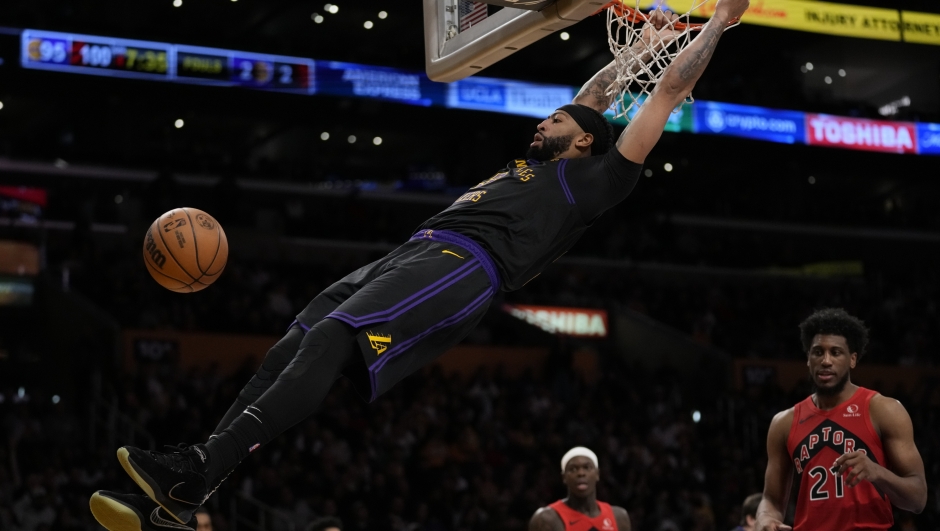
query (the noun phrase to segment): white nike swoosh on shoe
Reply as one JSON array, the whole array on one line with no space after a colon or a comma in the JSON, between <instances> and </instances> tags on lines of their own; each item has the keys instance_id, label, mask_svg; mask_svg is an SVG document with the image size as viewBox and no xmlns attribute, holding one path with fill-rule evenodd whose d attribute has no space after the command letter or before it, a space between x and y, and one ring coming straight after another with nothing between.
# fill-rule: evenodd
<instances>
[{"instance_id":1,"label":"white nike swoosh on shoe","mask_svg":"<svg viewBox=\"0 0 940 531\"><path fill-rule=\"evenodd\" d=\"M182 525L174 521L170 521L161 517L158 515L159 507L157 507L151 512L150 519L151 523L159 527L169 528L188 531L192 531L192 528Z\"/></svg>"}]
</instances>

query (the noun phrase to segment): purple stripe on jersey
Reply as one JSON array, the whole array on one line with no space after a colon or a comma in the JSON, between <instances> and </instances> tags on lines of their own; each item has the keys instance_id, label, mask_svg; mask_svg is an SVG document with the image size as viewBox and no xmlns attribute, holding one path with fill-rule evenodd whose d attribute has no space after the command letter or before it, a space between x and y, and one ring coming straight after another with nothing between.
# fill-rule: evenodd
<instances>
[{"instance_id":1,"label":"purple stripe on jersey","mask_svg":"<svg viewBox=\"0 0 940 531\"><path fill-rule=\"evenodd\" d=\"M575 204L575 201L568 187L566 180L565 172L568 161L568 159L562 159L559 163L557 167L557 172L558 178L569 204Z\"/></svg>"},{"instance_id":2,"label":"purple stripe on jersey","mask_svg":"<svg viewBox=\"0 0 940 531\"><path fill-rule=\"evenodd\" d=\"M462 247L468 251L483 264L485 270L494 289L498 289L500 285L500 281L497 269L495 263L489 255L478 243L471 239L458 233L450 231L430 229L421 231L413 235L409 240L424 240L428 239L437 241L441 241L458 245Z\"/></svg>"},{"instance_id":3,"label":"purple stripe on jersey","mask_svg":"<svg viewBox=\"0 0 940 531\"><path fill-rule=\"evenodd\" d=\"M457 313L435 324L419 334L408 339L391 348L372 365L369 368L370 378L372 389L372 396L370 401L374 401L377 397L377 384L376 380L377 374L390 360L405 351L415 343L434 332L440 329L457 323L472 313L493 296L495 292L494 288L490 287L481 295Z\"/></svg>"},{"instance_id":4,"label":"purple stripe on jersey","mask_svg":"<svg viewBox=\"0 0 940 531\"><path fill-rule=\"evenodd\" d=\"M301 328L305 335L310 329L310 327L305 325L297 320L294 320L287 328L288 332L294 325L298 325Z\"/></svg>"},{"instance_id":5,"label":"purple stripe on jersey","mask_svg":"<svg viewBox=\"0 0 940 531\"><path fill-rule=\"evenodd\" d=\"M422 290L387 310L359 317L356 317L344 312L333 312L326 316L340 320L356 328L380 322L385 322L393 320L402 314L434 296L466 277L481 267L480 261L472 260L460 268L444 277L430 286ZM433 291L428 292L428 290L436 287ZM462 274L454 276L457 272Z\"/></svg>"}]
</instances>

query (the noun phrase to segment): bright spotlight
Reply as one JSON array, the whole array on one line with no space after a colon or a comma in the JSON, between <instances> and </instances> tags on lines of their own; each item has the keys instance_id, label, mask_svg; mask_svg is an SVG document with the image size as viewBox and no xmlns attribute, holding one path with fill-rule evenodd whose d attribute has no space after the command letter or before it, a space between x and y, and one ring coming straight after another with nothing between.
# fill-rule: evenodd
<instances>
[{"instance_id":1,"label":"bright spotlight","mask_svg":"<svg viewBox=\"0 0 940 531\"><path fill-rule=\"evenodd\" d=\"M838 75L841 77L846 77L846 71L843 69L839 69L838 71Z\"/></svg>"},{"instance_id":2,"label":"bright spotlight","mask_svg":"<svg viewBox=\"0 0 940 531\"><path fill-rule=\"evenodd\" d=\"M702 416L700 411L696 410L692 412L692 419L694 423L696 423L700 422Z\"/></svg>"},{"instance_id":3,"label":"bright spotlight","mask_svg":"<svg viewBox=\"0 0 940 531\"><path fill-rule=\"evenodd\" d=\"M653 173L654 172L650 169L648 168L644 170L644 175L647 177L652 177Z\"/></svg>"},{"instance_id":4,"label":"bright spotlight","mask_svg":"<svg viewBox=\"0 0 940 531\"><path fill-rule=\"evenodd\" d=\"M374 145L378 146L382 144L383 140L381 137L376 136L375 138L374 136L373 143Z\"/></svg>"},{"instance_id":5,"label":"bright spotlight","mask_svg":"<svg viewBox=\"0 0 940 531\"><path fill-rule=\"evenodd\" d=\"M0 102L0 110L4 109L3 108L3 104L4 103Z\"/></svg>"},{"instance_id":6,"label":"bright spotlight","mask_svg":"<svg viewBox=\"0 0 940 531\"><path fill-rule=\"evenodd\" d=\"M175 127L178 129L180 129L184 127L184 120L180 119L177 119L174 123Z\"/></svg>"},{"instance_id":7,"label":"bright spotlight","mask_svg":"<svg viewBox=\"0 0 940 531\"><path fill-rule=\"evenodd\" d=\"M173 6L176 7L181 7L183 3L182 0L174 0L173 2Z\"/></svg>"},{"instance_id":8,"label":"bright spotlight","mask_svg":"<svg viewBox=\"0 0 940 531\"><path fill-rule=\"evenodd\" d=\"M831 84L832 82L832 78L829 76L825 76L824 78L824 82L827 84Z\"/></svg>"},{"instance_id":9,"label":"bright spotlight","mask_svg":"<svg viewBox=\"0 0 940 531\"><path fill-rule=\"evenodd\" d=\"M347 138L348 142L348 143L352 144L356 142L357 139L355 135L351 135Z\"/></svg>"},{"instance_id":10,"label":"bright spotlight","mask_svg":"<svg viewBox=\"0 0 940 531\"><path fill-rule=\"evenodd\" d=\"M323 16L318 13L314 13L311 15L311 19L317 24L321 24L324 20Z\"/></svg>"},{"instance_id":11,"label":"bright spotlight","mask_svg":"<svg viewBox=\"0 0 940 531\"><path fill-rule=\"evenodd\" d=\"M564 41L566 41L570 39L570 34L566 32L562 32L560 35L560 38Z\"/></svg>"},{"instance_id":12,"label":"bright spotlight","mask_svg":"<svg viewBox=\"0 0 940 531\"><path fill-rule=\"evenodd\" d=\"M339 9L340 8L336 5L330 5L329 9L328 10L331 14L335 14L338 13Z\"/></svg>"},{"instance_id":13,"label":"bright spotlight","mask_svg":"<svg viewBox=\"0 0 940 531\"><path fill-rule=\"evenodd\" d=\"M330 134L327 132L322 132L320 136L321 140L325 141L329 139L330 138Z\"/></svg>"},{"instance_id":14,"label":"bright spotlight","mask_svg":"<svg viewBox=\"0 0 940 531\"><path fill-rule=\"evenodd\" d=\"M667 162L667 163L664 164L664 169L666 172L670 172L673 170L673 166L672 164Z\"/></svg>"},{"instance_id":15,"label":"bright spotlight","mask_svg":"<svg viewBox=\"0 0 940 531\"><path fill-rule=\"evenodd\" d=\"M812 63L811 62L807 62L805 65L805 66L808 71L812 71L814 67Z\"/></svg>"},{"instance_id":16,"label":"bright spotlight","mask_svg":"<svg viewBox=\"0 0 940 531\"><path fill-rule=\"evenodd\" d=\"M60 401L60 396L58 395L53 395L51 400L53 404L58 404Z\"/></svg>"},{"instance_id":17,"label":"bright spotlight","mask_svg":"<svg viewBox=\"0 0 940 531\"><path fill-rule=\"evenodd\" d=\"M380 11L378 14L378 18L383 20L387 18L388 15L386 11Z\"/></svg>"},{"instance_id":18,"label":"bright spotlight","mask_svg":"<svg viewBox=\"0 0 940 531\"><path fill-rule=\"evenodd\" d=\"M366 21L365 21L363 25L365 29L371 29L374 25L372 21L368 20Z\"/></svg>"}]
</instances>

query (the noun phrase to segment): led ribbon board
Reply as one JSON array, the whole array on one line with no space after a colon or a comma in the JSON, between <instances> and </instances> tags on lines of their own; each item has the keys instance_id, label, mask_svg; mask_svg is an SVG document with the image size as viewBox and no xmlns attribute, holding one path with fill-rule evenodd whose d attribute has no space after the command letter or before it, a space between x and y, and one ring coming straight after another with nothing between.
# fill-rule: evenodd
<instances>
[{"instance_id":1,"label":"led ribbon board","mask_svg":"<svg viewBox=\"0 0 940 531\"><path fill-rule=\"evenodd\" d=\"M378 66L288 57L220 49L33 30L23 30L22 35L21 63L24 68L206 85L229 86L304 94L326 94L335 96L372 98L412 105L483 111L542 118L572 100L578 89L567 86L529 83L495 78L473 77L450 83L432 82L425 73ZM780 143L794 143L848 149L907 154L940 155L940 124L869 120L699 100L676 109L666 126L665 131L723 135ZM626 119L615 120L609 112L607 119L626 126Z\"/></svg>"}]
</instances>

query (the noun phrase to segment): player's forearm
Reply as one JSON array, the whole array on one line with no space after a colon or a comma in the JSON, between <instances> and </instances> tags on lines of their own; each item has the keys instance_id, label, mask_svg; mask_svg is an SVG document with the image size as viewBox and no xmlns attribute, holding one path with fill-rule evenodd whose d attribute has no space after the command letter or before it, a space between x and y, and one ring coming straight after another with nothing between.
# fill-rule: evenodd
<instances>
[{"instance_id":1,"label":"player's forearm","mask_svg":"<svg viewBox=\"0 0 940 531\"><path fill-rule=\"evenodd\" d=\"M784 517L783 508L786 504L786 502L775 502L765 496L762 500L758 507L756 515L758 521L768 519L782 522Z\"/></svg>"},{"instance_id":2,"label":"player's forearm","mask_svg":"<svg viewBox=\"0 0 940 531\"><path fill-rule=\"evenodd\" d=\"M874 485L887 495L894 506L904 510L919 514L923 511L927 502L927 487L925 478L919 475L914 475L903 477L897 475L883 467L883 472L877 477L870 480Z\"/></svg>"},{"instance_id":3,"label":"player's forearm","mask_svg":"<svg viewBox=\"0 0 940 531\"><path fill-rule=\"evenodd\" d=\"M608 95L607 90L616 79L617 75L616 68L616 61L613 61L599 71L586 83L582 87L574 99L573 103L585 105L598 111L603 112L608 109L613 102L614 94Z\"/></svg>"},{"instance_id":4,"label":"player's forearm","mask_svg":"<svg viewBox=\"0 0 940 531\"><path fill-rule=\"evenodd\" d=\"M678 98L685 98L692 90L704 71L713 55L719 40L728 22L727 18L716 13L687 48L680 53L666 70L657 86L657 90L664 91L674 95Z\"/></svg>"},{"instance_id":5,"label":"player's forearm","mask_svg":"<svg viewBox=\"0 0 940 531\"><path fill-rule=\"evenodd\" d=\"M588 82L584 84L574 99L573 103L585 105L602 112L610 108L619 91L615 89L608 94L608 90L617 78L617 61L615 60L596 73ZM633 55L639 59L631 66L631 70L634 74L641 69L641 63L649 62L652 56L648 46L640 40L632 45Z\"/></svg>"}]
</instances>

